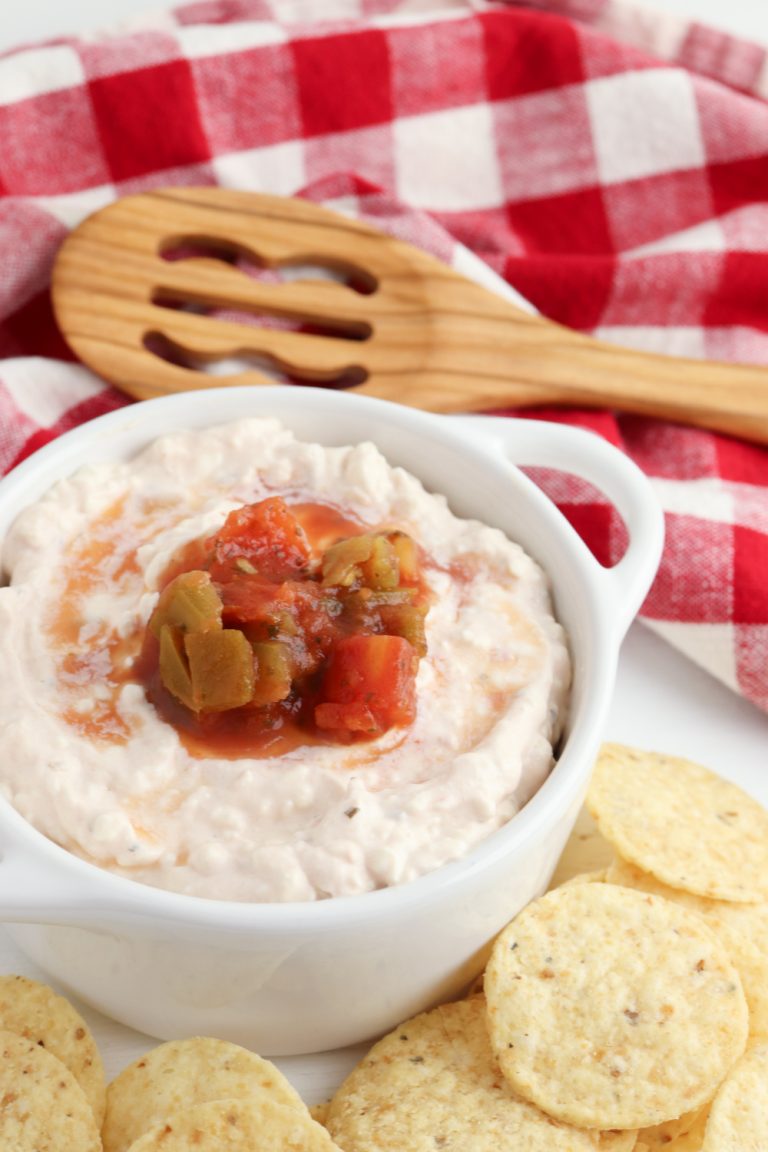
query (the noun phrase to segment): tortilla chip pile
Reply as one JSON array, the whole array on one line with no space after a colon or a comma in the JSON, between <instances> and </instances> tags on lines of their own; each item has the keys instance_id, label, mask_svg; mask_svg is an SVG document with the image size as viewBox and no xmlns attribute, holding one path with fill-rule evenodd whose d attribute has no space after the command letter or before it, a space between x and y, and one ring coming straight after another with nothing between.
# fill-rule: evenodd
<instances>
[{"instance_id":1,"label":"tortilla chip pile","mask_svg":"<svg viewBox=\"0 0 768 1152\"><path fill-rule=\"evenodd\" d=\"M315 1122L297 1093L274 1065L238 1045L206 1037L162 1044L128 1067L106 1088L102 1062L89 1027L70 1004L47 987L20 976L0 977L0 1149L9 1152L150 1152L249 1152L340 1152L325 1129Z\"/></svg>"},{"instance_id":2,"label":"tortilla chip pile","mask_svg":"<svg viewBox=\"0 0 768 1152\"><path fill-rule=\"evenodd\" d=\"M102 1063L94 1040L86 1024L70 1004L47 987L20 976L0 976L0 1148L24 1152L97 1152L102 1147L99 1133L105 1110L105 1081Z\"/></svg>"},{"instance_id":3,"label":"tortilla chip pile","mask_svg":"<svg viewBox=\"0 0 768 1152\"><path fill-rule=\"evenodd\" d=\"M483 992L411 1019L375 1045L331 1100L324 1122L344 1152L465 1152L577 1152L604 1149L644 1152L768 1152L768 812L732 784L689 762L607 745L598 760L587 802L552 880L558 886L523 910L497 939L483 979Z\"/></svg>"},{"instance_id":4,"label":"tortilla chip pile","mask_svg":"<svg viewBox=\"0 0 768 1152\"><path fill-rule=\"evenodd\" d=\"M558 886L523 910L497 939L479 991L407 1021L374 1045L328 1104L309 1110L275 1066L229 1041L199 1038L162 1044L124 1070L107 1089L94 1038L74 1008L50 989L22 977L0 977L0 1148L21 1152L270 1152L628 1152L766 1152L768 1148L768 813L739 789L695 764L617 746L605 746L598 761L587 801L552 881Z\"/></svg>"},{"instance_id":5,"label":"tortilla chip pile","mask_svg":"<svg viewBox=\"0 0 768 1152\"><path fill-rule=\"evenodd\" d=\"M233 1043L210 1038L196 1038L162 1044L126 1068L109 1086L102 1136L104 1152L185 1152L193 1147L197 1152L244 1152L253 1148L263 1152L339 1152L325 1129L315 1122L298 1094L273 1064Z\"/></svg>"}]
</instances>

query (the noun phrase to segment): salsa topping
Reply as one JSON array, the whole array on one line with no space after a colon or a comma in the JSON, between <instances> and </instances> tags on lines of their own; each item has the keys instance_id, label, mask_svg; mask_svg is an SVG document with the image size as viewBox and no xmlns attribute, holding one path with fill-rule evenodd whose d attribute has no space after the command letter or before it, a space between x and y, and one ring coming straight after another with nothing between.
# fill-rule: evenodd
<instances>
[{"instance_id":1,"label":"salsa topping","mask_svg":"<svg viewBox=\"0 0 768 1152\"><path fill-rule=\"evenodd\" d=\"M425 623L428 601L421 575L418 550L412 538L400 530L360 531L315 549L301 523L281 497L271 497L231 512L217 534L185 549L194 566L186 568L184 559L174 564L148 624L143 663L150 696L161 710L180 718L185 729L215 737L218 719L230 731L238 720L253 737L289 724L298 726L311 738L344 742L375 737L393 728L411 724L416 714L415 682L419 659L426 654Z\"/></svg>"}]
</instances>

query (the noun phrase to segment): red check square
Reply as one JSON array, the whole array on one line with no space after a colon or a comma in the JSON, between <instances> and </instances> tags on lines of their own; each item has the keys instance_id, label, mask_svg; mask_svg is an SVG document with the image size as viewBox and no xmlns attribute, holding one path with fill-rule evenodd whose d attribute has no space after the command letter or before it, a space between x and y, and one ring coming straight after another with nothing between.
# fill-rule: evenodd
<instances>
[{"instance_id":1,"label":"red check square","mask_svg":"<svg viewBox=\"0 0 768 1152\"><path fill-rule=\"evenodd\" d=\"M559 503L559 509L571 525L582 538L600 564L610 568L617 558L614 551L614 539L617 534L613 522L618 519L612 508L604 504L581 504Z\"/></svg>"},{"instance_id":2,"label":"red check square","mask_svg":"<svg viewBox=\"0 0 768 1152\"><path fill-rule=\"evenodd\" d=\"M504 275L522 295L547 316L574 329L589 330L598 327L609 297L615 269L612 258L587 256L564 261L556 254L510 258L506 263Z\"/></svg>"},{"instance_id":3,"label":"red check square","mask_svg":"<svg viewBox=\"0 0 768 1152\"><path fill-rule=\"evenodd\" d=\"M113 179L123 181L152 172L159 172L209 160L209 147L199 120L196 95L189 64L184 59L128 73L115 75L91 81L88 86L105 156Z\"/></svg>"},{"instance_id":4,"label":"red check square","mask_svg":"<svg viewBox=\"0 0 768 1152\"><path fill-rule=\"evenodd\" d=\"M485 44L486 89L490 100L497 100L581 82L585 79L578 37L574 25L558 17L540 13L521 12L515 8L481 13L480 18Z\"/></svg>"},{"instance_id":5,"label":"red check square","mask_svg":"<svg viewBox=\"0 0 768 1152\"><path fill-rule=\"evenodd\" d=\"M722 258L721 283L727 287L727 291L713 292L708 302L704 316L704 323L709 326L745 325L768 331L768 313L766 309L766 259L764 253L730 252Z\"/></svg>"},{"instance_id":6,"label":"red check square","mask_svg":"<svg viewBox=\"0 0 768 1152\"><path fill-rule=\"evenodd\" d=\"M733 529L734 545L734 566L733 619L736 624L768 624L765 590L768 571L768 533L736 524Z\"/></svg>"},{"instance_id":7,"label":"red check square","mask_svg":"<svg viewBox=\"0 0 768 1152\"><path fill-rule=\"evenodd\" d=\"M0 355L47 357L58 360L74 360L75 356L66 344L54 319L50 292L46 289L34 295L4 321L0 343Z\"/></svg>"},{"instance_id":8,"label":"red check square","mask_svg":"<svg viewBox=\"0 0 768 1152\"><path fill-rule=\"evenodd\" d=\"M376 29L347 34L295 40L291 45L298 88L304 135L313 136L365 127L390 121L393 115L390 76L390 66L386 35Z\"/></svg>"},{"instance_id":9,"label":"red check square","mask_svg":"<svg viewBox=\"0 0 768 1152\"><path fill-rule=\"evenodd\" d=\"M759 488L768 488L768 451L763 447L724 437L716 437L716 448L719 472L724 480L739 483L753 485Z\"/></svg>"},{"instance_id":10,"label":"red check square","mask_svg":"<svg viewBox=\"0 0 768 1152\"><path fill-rule=\"evenodd\" d=\"M530 252L559 252L569 256L577 254L606 253L611 252L611 243L603 198L604 192L597 186L567 193L508 204L508 217L511 225Z\"/></svg>"},{"instance_id":11,"label":"red check square","mask_svg":"<svg viewBox=\"0 0 768 1152\"><path fill-rule=\"evenodd\" d=\"M768 188L768 144L764 153L755 157L710 165L707 172L711 193L714 215L722 215L732 210L761 200L761 190ZM765 138L768 142L768 123Z\"/></svg>"}]
</instances>

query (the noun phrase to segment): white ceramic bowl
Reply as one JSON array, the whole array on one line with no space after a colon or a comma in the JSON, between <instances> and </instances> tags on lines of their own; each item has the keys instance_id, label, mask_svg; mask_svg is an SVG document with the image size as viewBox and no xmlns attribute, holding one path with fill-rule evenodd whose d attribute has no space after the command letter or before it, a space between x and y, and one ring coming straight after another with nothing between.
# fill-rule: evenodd
<instances>
[{"instance_id":1,"label":"white ceramic bowl","mask_svg":"<svg viewBox=\"0 0 768 1152\"><path fill-rule=\"evenodd\" d=\"M0 483L0 541L20 509L83 463L127 458L162 433L224 422L247 414L276 415L300 437L332 446L372 439L390 460L418 475L429 488L446 494L456 514L484 519L521 543L545 568L552 580L557 614L569 634L574 666L574 683L565 749L549 779L518 816L462 859L408 884L367 894L312 903L254 905L189 897L141 885L90 865L43 837L4 801L0 802L0 916L23 951L68 989L115 1019L162 1039L205 1033L231 1039L270 1055L309 1053L371 1038L441 998L456 994L479 969L489 941L524 904L544 890L582 800L610 701L620 643L652 580L662 548L662 517L645 477L624 457L593 434L539 421L505 421L497 439L476 438L452 420L353 395L312 389L272 387L204 390L130 406L88 423L45 447ZM613 569L602 569L554 506L514 464L549 466L577 473L607 492L624 518L631 538L626 555Z\"/></svg>"}]
</instances>

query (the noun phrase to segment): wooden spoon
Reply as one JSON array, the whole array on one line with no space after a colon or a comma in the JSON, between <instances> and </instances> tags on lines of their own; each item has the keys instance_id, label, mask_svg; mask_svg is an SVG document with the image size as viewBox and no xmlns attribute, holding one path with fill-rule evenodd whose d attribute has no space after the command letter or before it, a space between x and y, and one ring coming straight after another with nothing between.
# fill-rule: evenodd
<instances>
[{"instance_id":1,"label":"wooden spoon","mask_svg":"<svg viewBox=\"0 0 768 1152\"><path fill-rule=\"evenodd\" d=\"M62 244L53 273L53 304L63 335L82 362L131 395L140 398L215 385L274 383L274 378L256 368L221 376L198 370L201 365L231 357L254 356L301 382L354 387L355 391L434 411L451 412L551 403L608 407L695 424L768 443L768 369L680 359L631 351L584 336L513 305L416 248L307 201L206 187L165 189L123 198L86 219ZM315 264L346 277L347 283L313 279L269 283L249 275L232 262L239 256L266 270ZM206 314L202 310L229 310L272 318L272 328ZM207 255L174 260L185 248L201 250Z\"/></svg>"}]
</instances>

